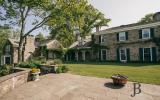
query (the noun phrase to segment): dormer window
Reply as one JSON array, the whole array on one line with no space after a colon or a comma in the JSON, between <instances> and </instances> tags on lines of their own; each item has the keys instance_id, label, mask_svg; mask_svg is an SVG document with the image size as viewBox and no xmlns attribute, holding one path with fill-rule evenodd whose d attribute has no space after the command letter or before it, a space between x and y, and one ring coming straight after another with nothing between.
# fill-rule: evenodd
<instances>
[{"instance_id":1,"label":"dormer window","mask_svg":"<svg viewBox=\"0 0 160 100\"><path fill-rule=\"evenodd\" d=\"M149 39L151 36L151 30L149 29L142 29L142 39Z\"/></svg>"},{"instance_id":2,"label":"dormer window","mask_svg":"<svg viewBox=\"0 0 160 100\"><path fill-rule=\"evenodd\" d=\"M119 35L119 41L125 41L126 39L126 32L120 32Z\"/></svg>"},{"instance_id":3,"label":"dormer window","mask_svg":"<svg viewBox=\"0 0 160 100\"><path fill-rule=\"evenodd\" d=\"M6 52L10 52L10 45L6 45L5 50Z\"/></svg>"}]
</instances>

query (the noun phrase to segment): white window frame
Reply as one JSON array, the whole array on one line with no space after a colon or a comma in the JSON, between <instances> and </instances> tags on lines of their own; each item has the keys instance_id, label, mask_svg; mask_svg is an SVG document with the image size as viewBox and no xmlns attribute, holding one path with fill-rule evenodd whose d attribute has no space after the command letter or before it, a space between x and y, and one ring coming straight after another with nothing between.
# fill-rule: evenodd
<instances>
[{"instance_id":1,"label":"white window frame","mask_svg":"<svg viewBox=\"0 0 160 100\"><path fill-rule=\"evenodd\" d=\"M103 61L107 60L107 50L105 49L101 49L101 61ZM103 56L102 51L105 50L106 52L106 59L103 59Z\"/></svg>"},{"instance_id":2,"label":"white window frame","mask_svg":"<svg viewBox=\"0 0 160 100\"><path fill-rule=\"evenodd\" d=\"M125 47L124 49L120 49L119 52L120 61L124 62L127 61L127 49ZM121 59L121 50L124 50L125 52L126 59L124 60Z\"/></svg>"},{"instance_id":3,"label":"white window frame","mask_svg":"<svg viewBox=\"0 0 160 100\"><path fill-rule=\"evenodd\" d=\"M105 35L101 35L101 43L104 43L105 41Z\"/></svg>"},{"instance_id":4,"label":"white window frame","mask_svg":"<svg viewBox=\"0 0 160 100\"><path fill-rule=\"evenodd\" d=\"M126 32L119 32L119 41L126 41ZM121 38L123 35L124 39L125 40L121 40L120 36Z\"/></svg>"},{"instance_id":5,"label":"white window frame","mask_svg":"<svg viewBox=\"0 0 160 100\"><path fill-rule=\"evenodd\" d=\"M147 29L142 29L142 39L147 39L151 38L151 29L149 28L145 28ZM145 33L143 32L147 30L148 32L149 30L149 37L144 37L144 35Z\"/></svg>"},{"instance_id":6,"label":"white window frame","mask_svg":"<svg viewBox=\"0 0 160 100\"><path fill-rule=\"evenodd\" d=\"M151 61L153 61L152 48L149 48L150 49L151 59L150 57ZM144 48L143 49L143 62L144 60L144 49L146 49L148 47Z\"/></svg>"},{"instance_id":7,"label":"white window frame","mask_svg":"<svg viewBox=\"0 0 160 100\"><path fill-rule=\"evenodd\" d=\"M5 50L6 52L10 52L11 50L11 46L10 45L6 45Z\"/></svg>"},{"instance_id":8,"label":"white window frame","mask_svg":"<svg viewBox=\"0 0 160 100\"><path fill-rule=\"evenodd\" d=\"M11 55L4 55L3 58L4 56L3 61L3 63L4 65L6 61L6 57L9 57L10 59L10 64L11 62Z\"/></svg>"}]
</instances>

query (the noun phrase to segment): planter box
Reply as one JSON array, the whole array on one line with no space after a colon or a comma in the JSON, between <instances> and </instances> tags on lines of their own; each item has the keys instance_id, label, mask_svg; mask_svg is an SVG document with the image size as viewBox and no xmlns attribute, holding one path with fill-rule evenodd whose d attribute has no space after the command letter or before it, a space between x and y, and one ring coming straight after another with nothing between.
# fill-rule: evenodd
<instances>
[{"instance_id":1,"label":"planter box","mask_svg":"<svg viewBox=\"0 0 160 100\"><path fill-rule=\"evenodd\" d=\"M41 65L40 70L41 68L41 72L42 74L55 73L56 67L56 65L49 65L43 64L45 65Z\"/></svg>"},{"instance_id":2,"label":"planter box","mask_svg":"<svg viewBox=\"0 0 160 100\"><path fill-rule=\"evenodd\" d=\"M123 86L127 83L128 79L128 77L118 74L116 75L114 75L111 77L113 81L114 85L119 85Z\"/></svg>"}]
</instances>

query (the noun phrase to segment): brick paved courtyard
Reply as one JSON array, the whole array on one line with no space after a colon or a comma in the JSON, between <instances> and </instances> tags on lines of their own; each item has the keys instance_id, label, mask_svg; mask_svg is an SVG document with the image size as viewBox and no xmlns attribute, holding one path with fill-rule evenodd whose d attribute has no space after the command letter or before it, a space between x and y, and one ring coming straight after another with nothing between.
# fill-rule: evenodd
<instances>
[{"instance_id":1,"label":"brick paved courtyard","mask_svg":"<svg viewBox=\"0 0 160 100\"><path fill-rule=\"evenodd\" d=\"M69 74L49 74L40 77L40 81L34 82L29 82L19 87L3 96L0 100L160 100L160 86L156 85L142 84L141 89L142 89L142 93L135 96L136 97L132 97L129 95L133 94L133 84L132 82L128 82L128 84L124 87L115 87L111 84L112 80L103 78L99 78L82 76Z\"/></svg>"}]
</instances>

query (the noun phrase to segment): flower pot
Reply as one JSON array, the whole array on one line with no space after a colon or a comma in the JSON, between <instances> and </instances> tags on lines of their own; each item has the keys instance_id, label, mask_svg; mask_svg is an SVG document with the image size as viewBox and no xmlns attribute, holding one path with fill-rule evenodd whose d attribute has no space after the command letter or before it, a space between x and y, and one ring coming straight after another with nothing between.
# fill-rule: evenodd
<instances>
[{"instance_id":1,"label":"flower pot","mask_svg":"<svg viewBox=\"0 0 160 100\"><path fill-rule=\"evenodd\" d=\"M116 75L114 75L111 77L113 81L114 85L119 85L123 86L127 83L128 79L128 77L118 74Z\"/></svg>"},{"instance_id":2,"label":"flower pot","mask_svg":"<svg viewBox=\"0 0 160 100\"><path fill-rule=\"evenodd\" d=\"M32 75L32 81L36 81L40 80L39 77L40 72L34 72L36 73L31 73Z\"/></svg>"}]
</instances>

